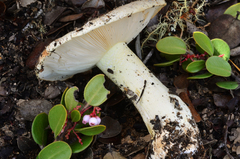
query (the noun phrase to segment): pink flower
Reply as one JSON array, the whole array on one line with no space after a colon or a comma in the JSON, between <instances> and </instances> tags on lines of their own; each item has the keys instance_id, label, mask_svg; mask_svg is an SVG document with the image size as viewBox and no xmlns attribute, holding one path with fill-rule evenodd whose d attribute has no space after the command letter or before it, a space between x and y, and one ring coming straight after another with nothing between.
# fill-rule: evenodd
<instances>
[{"instance_id":1,"label":"pink flower","mask_svg":"<svg viewBox=\"0 0 240 159\"><path fill-rule=\"evenodd\" d=\"M89 125L92 126L98 125L98 121L96 117L93 117L89 119Z\"/></svg>"},{"instance_id":2,"label":"pink flower","mask_svg":"<svg viewBox=\"0 0 240 159\"><path fill-rule=\"evenodd\" d=\"M85 115L83 118L82 122L83 124L87 124L88 123L90 119L90 115Z\"/></svg>"},{"instance_id":3,"label":"pink flower","mask_svg":"<svg viewBox=\"0 0 240 159\"><path fill-rule=\"evenodd\" d=\"M98 122L97 123L98 126L101 122L101 118L98 116L94 117L96 118Z\"/></svg>"}]
</instances>

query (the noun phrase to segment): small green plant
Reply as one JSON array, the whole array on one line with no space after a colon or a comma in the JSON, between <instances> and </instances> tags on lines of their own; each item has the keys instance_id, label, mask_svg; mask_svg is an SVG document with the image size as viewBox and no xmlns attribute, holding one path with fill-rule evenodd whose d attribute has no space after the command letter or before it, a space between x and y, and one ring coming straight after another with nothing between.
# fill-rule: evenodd
<instances>
[{"instance_id":1,"label":"small green plant","mask_svg":"<svg viewBox=\"0 0 240 159\"><path fill-rule=\"evenodd\" d=\"M32 124L32 134L34 141L42 147L45 147L38 153L37 159L69 159L73 153L78 153L86 149L90 145L93 140L93 136L102 132L107 128L103 125L99 125L101 121L100 116L100 110L101 110L98 106L107 100L107 95L110 93L104 86L105 79L103 74L99 74L92 78L87 84L84 90L84 98L86 103L85 105L77 101L74 96L74 92L79 89L76 87L67 88L64 92L61 99L61 103L56 105L50 110L48 115L45 113L41 113L36 116ZM51 130L55 136L51 140L54 142L49 141L49 134L51 137Z\"/></svg>"},{"instance_id":2,"label":"small green plant","mask_svg":"<svg viewBox=\"0 0 240 159\"><path fill-rule=\"evenodd\" d=\"M155 66L168 66L178 61L184 70L190 73L196 73L206 68L206 73L199 75L188 77L188 79L202 79L210 77L214 75L225 77L229 77L231 74L231 67L228 61L230 57L230 49L227 43L221 39L214 39L210 40L206 35L201 32L194 32L193 35L196 45L196 49L198 52L198 54L186 54L187 50L187 46L183 40L177 37L170 36L162 39L157 42L156 47L167 60L170 61L163 63L155 64ZM238 85L237 82L220 82L216 84L221 88L230 89L236 89Z\"/></svg>"}]
</instances>

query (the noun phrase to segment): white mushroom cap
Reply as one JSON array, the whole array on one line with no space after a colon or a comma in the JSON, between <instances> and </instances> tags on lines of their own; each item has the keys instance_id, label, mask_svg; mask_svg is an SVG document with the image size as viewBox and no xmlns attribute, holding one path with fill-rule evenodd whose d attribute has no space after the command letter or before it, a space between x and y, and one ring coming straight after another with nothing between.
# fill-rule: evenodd
<instances>
[{"instance_id":1,"label":"white mushroom cap","mask_svg":"<svg viewBox=\"0 0 240 159\"><path fill-rule=\"evenodd\" d=\"M38 63L36 67L37 76L42 79L51 81L58 80L64 80L74 75L74 74L83 72L88 70L95 66L95 65L112 46L119 42L124 42L128 43L136 37L139 33L147 24L152 17L154 17L165 4L164 0L144 0L142 1L136 1L120 7L94 20L88 22L81 28L77 29L54 41L49 45L46 48L41 55Z\"/></svg>"}]
</instances>

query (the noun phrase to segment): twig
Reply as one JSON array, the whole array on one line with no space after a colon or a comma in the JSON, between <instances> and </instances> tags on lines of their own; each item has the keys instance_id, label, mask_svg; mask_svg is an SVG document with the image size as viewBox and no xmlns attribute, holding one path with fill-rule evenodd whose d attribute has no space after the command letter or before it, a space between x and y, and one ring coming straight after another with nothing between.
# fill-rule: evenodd
<instances>
[{"instance_id":1,"label":"twig","mask_svg":"<svg viewBox=\"0 0 240 159\"><path fill-rule=\"evenodd\" d=\"M229 60L240 73L240 70L238 66L231 60L229 58Z\"/></svg>"},{"instance_id":2,"label":"twig","mask_svg":"<svg viewBox=\"0 0 240 159\"><path fill-rule=\"evenodd\" d=\"M153 48L148 54L143 61L144 64L148 63L147 62L151 57L154 51Z\"/></svg>"},{"instance_id":3,"label":"twig","mask_svg":"<svg viewBox=\"0 0 240 159\"><path fill-rule=\"evenodd\" d=\"M194 7L198 2L200 0L198 0L194 1L194 2L191 6L191 8L195 8Z\"/></svg>"},{"instance_id":4,"label":"twig","mask_svg":"<svg viewBox=\"0 0 240 159\"><path fill-rule=\"evenodd\" d=\"M135 43L135 47L136 53L141 60L142 60L142 54L141 49L140 38L140 34L139 34L136 39Z\"/></svg>"}]
</instances>

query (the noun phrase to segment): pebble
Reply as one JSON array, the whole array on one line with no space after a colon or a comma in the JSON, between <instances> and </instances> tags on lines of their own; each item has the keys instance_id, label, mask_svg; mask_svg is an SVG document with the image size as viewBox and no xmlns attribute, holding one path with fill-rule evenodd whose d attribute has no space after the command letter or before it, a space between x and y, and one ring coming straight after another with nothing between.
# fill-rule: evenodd
<instances>
[{"instance_id":1,"label":"pebble","mask_svg":"<svg viewBox=\"0 0 240 159\"><path fill-rule=\"evenodd\" d=\"M5 89L4 87L0 86L0 96L7 96L8 94L8 93Z\"/></svg>"},{"instance_id":2,"label":"pebble","mask_svg":"<svg viewBox=\"0 0 240 159\"><path fill-rule=\"evenodd\" d=\"M35 116L39 114L40 113L44 112L48 114L49 110L52 108L52 104L48 101L43 99L24 100L22 100L20 99L17 103L19 112L23 120L32 121L34 120Z\"/></svg>"},{"instance_id":3,"label":"pebble","mask_svg":"<svg viewBox=\"0 0 240 159\"><path fill-rule=\"evenodd\" d=\"M118 152L114 151L110 152L109 152L102 158L105 159L127 159L125 157L121 156L122 155Z\"/></svg>"},{"instance_id":4,"label":"pebble","mask_svg":"<svg viewBox=\"0 0 240 159\"><path fill-rule=\"evenodd\" d=\"M61 94L61 92L55 85L55 87L51 85L52 86L47 87L44 93L44 97L48 99L52 99L56 97Z\"/></svg>"}]
</instances>

